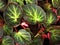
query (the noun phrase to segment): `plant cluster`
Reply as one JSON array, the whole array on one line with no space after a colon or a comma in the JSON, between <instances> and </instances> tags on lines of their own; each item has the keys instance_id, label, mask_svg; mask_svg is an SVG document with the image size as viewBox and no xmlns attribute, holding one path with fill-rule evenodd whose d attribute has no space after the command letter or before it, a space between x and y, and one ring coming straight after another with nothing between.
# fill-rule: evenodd
<instances>
[{"instance_id":1,"label":"plant cluster","mask_svg":"<svg viewBox=\"0 0 60 45\"><path fill-rule=\"evenodd\" d=\"M39 0L0 0L0 12L2 12L3 14L0 13L0 45L43 45L44 39L46 39L46 38L50 40L50 43L54 43L51 45L57 45L60 41L60 35L59 37L60 33L60 26L56 26L52 24L55 24L58 20L59 22L60 16L59 17L60 14L60 3L59 5L60 1L60 0L51 0L51 4L49 1L50 0L44 0L46 1L40 0L40 2L42 2L43 5L42 6L38 5L39 3L38 2Z\"/></svg>"}]
</instances>

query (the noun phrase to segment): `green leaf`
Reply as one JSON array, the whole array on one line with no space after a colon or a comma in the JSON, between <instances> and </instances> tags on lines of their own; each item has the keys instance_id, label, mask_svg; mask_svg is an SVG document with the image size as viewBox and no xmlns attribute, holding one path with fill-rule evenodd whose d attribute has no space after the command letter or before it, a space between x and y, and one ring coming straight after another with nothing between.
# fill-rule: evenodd
<instances>
[{"instance_id":1,"label":"green leaf","mask_svg":"<svg viewBox=\"0 0 60 45\"><path fill-rule=\"evenodd\" d=\"M10 35L13 33L13 28L9 27L11 26L5 25L3 26L4 32L5 34Z\"/></svg>"},{"instance_id":2,"label":"green leaf","mask_svg":"<svg viewBox=\"0 0 60 45\"><path fill-rule=\"evenodd\" d=\"M30 43L31 41L31 37L30 33L23 29L22 29L20 30L18 31L20 32L15 32L14 34L14 38L17 43L21 45Z\"/></svg>"},{"instance_id":3,"label":"green leaf","mask_svg":"<svg viewBox=\"0 0 60 45\"><path fill-rule=\"evenodd\" d=\"M55 23L57 18L55 14L51 11L50 10L47 12L46 19L46 23L45 21L46 25L49 25Z\"/></svg>"},{"instance_id":4,"label":"green leaf","mask_svg":"<svg viewBox=\"0 0 60 45\"><path fill-rule=\"evenodd\" d=\"M24 6L24 0L9 0L9 2L13 2L17 3L21 6ZM35 4L37 1L38 0L25 0L26 4Z\"/></svg>"},{"instance_id":5,"label":"green leaf","mask_svg":"<svg viewBox=\"0 0 60 45\"><path fill-rule=\"evenodd\" d=\"M19 4L21 6L25 5L24 4L24 1L23 3L24 0L7 0L10 2L15 2Z\"/></svg>"},{"instance_id":6,"label":"green leaf","mask_svg":"<svg viewBox=\"0 0 60 45\"><path fill-rule=\"evenodd\" d=\"M26 15L23 17L24 19L25 20L31 24L36 24L37 22L40 23L44 21L45 19L46 14L45 14L44 10L40 7L34 4L27 4L29 5L25 5L23 8L24 11Z\"/></svg>"},{"instance_id":7,"label":"green leaf","mask_svg":"<svg viewBox=\"0 0 60 45\"><path fill-rule=\"evenodd\" d=\"M9 4L4 13L4 18L7 25L8 23L8 25L13 27L14 26L20 23L21 14L21 12L22 14L21 9L18 5L14 4Z\"/></svg>"},{"instance_id":8,"label":"green leaf","mask_svg":"<svg viewBox=\"0 0 60 45\"><path fill-rule=\"evenodd\" d=\"M14 45L14 40L9 36L4 36L2 39L2 45Z\"/></svg>"},{"instance_id":9,"label":"green leaf","mask_svg":"<svg viewBox=\"0 0 60 45\"><path fill-rule=\"evenodd\" d=\"M52 0L52 3L53 7L57 8L60 7L60 0Z\"/></svg>"},{"instance_id":10,"label":"green leaf","mask_svg":"<svg viewBox=\"0 0 60 45\"><path fill-rule=\"evenodd\" d=\"M32 42L28 45L43 45L43 39L39 36L35 38L34 37L33 41L30 41Z\"/></svg>"},{"instance_id":11,"label":"green leaf","mask_svg":"<svg viewBox=\"0 0 60 45\"><path fill-rule=\"evenodd\" d=\"M3 9L5 5L4 1L0 0L0 10L2 10Z\"/></svg>"},{"instance_id":12,"label":"green leaf","mask_svg":"<svg viewBox=\"0 0 60 45\"><path fill-rule=\"evenodd\" d=\"M51 42L56 43L54 44L60 43L60 28L53 28L53 27L49 29L49 31L51 34L51 39L50 37Z\"/></svg>"},{"instance_id":13,"label":"green leaf","mask_svg":"<svg viewBox=\"0 0 60 45\"><path fill-rule=\"evenodd\" d=\"M25 0L26 2L26 4L35 4L36 2L36 0Z\"/></svg>"}]
</instances>

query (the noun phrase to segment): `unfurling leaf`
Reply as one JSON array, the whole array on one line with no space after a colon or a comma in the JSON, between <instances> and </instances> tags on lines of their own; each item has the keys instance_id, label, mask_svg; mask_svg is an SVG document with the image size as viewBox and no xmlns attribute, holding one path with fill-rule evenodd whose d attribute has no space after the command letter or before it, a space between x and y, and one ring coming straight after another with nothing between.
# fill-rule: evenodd
<instances>
[{"instance_id":1,"label":"unfurling leaf","mask_svg":"<svg viewBox=\"0 0 60 45\"><path fill-rule=\"evenodd\" d=\"M18 31L20 32L15 32L14 34L14 38L17 43L22 45L27 44L31 42L31 37L30 33L23 29L22 29L20 30Z\"/></svg>"},{"instance_id":2,"label":"unfurling leaf","mask_svg":"<svg viewBox=\"0 0 60 45\"><path fill-rule=\"evenodd\" d=\"M21 9L18 5L11 3L13 4L9 4L4 13L4 18L7 25L8 23L8 25L13 27L14 26L20 23L21 13Z\"/></svg>"},{"instance_id":3,"label":"unfurling leaf","mask_svg":"<svg viewBox=\"0 0 60 45\"><path fill-rule=\"evenodd\" d=\"M52 0L52 3L53 7L57 8L60 7L60 0Z\"/></svg>"},{"instance_id":4,"label":"unfurling leaf","mask_svg":"<svg viewBox=\"0 0 60 45\"><path fill-rule=\"evenodd\" d=\"M40 7L34 4L27 4L29 5L25 5L23 8L24 11L26 15L23 17L24 19L25 20L31 24L36 24L37 22L40 23L44 21L45 19L46 14L45 14L44 10Z\"/></svg>"},{"instance_id":5,"label":"unfurling leaf","mask_svg":"<svg viewBox=\"0 0 60 45\"><path fill-rule=\"evenodd\" d=\"M52 24L56 21L57 17L56 16L52 11L48 11L46 17L46 24L48 25Z\"/></svg>"},{"instance_id":6,"label":"unfurling leaf","mask_svg":"<svg viewBox=\"0 0 60 45\"><path fill-rule=\"evenodd\" d=\"M14 45L14 40L9 36L4 36L2 39L2 45Z\"/></svg>"}]
</instances>

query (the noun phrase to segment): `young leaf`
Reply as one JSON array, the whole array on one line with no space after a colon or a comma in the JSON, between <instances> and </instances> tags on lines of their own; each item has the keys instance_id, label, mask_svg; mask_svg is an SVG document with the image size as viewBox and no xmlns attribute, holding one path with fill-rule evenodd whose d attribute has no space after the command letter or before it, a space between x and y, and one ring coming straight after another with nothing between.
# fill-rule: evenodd
<instances>
[{"instance_id":1,"label":"young leaf","mask_svg":"<svg viewBox=\"0 0 60 45\"><path fill-rule=\"evenodd\" d=\"M48 25L52 24L56 21L57 17L56 16L53 12L49 10L47 13L46 18L46 24Z\"/></svg>"},{"instance_id":2,"label":"young leaf","mask_svg":"<svg viewBox=\"0 0 60 45\"><path fill-rule=\"evenodd\" d=\"M9 36L4 36L2 40L2 45L14 45L14 40Z\"/></svg>"},{"instance_id":3,"label":"young leaf","mask_svg":"<svg viewBox=\"0 0 60 45\"><path fill-rule=\"evenodd\" d=\"M23 3L24 0L7 0L10 2L15 2L19 4L21 6L25 5L24 4L24 1Z\"/></svg>"},{"instance_id":4,"label":"young leaf","mask_svg":"<svg viewBox=\"0 0 60 45\"><path fill-rule=\"evenodd\" d=\"M40 7L34 4L27 4L29 5L25 5L23 8L24 11L26 15L23 17L24 19L25 20L31 24L36 24L37 22L40 23L44 21L45 19L46 14L45 14L44 10Z\"/></svg>"},{"instance_id":5,"label":"young leaf","mask_svg":"<svg viewBox=\"0 0 60 45\"><path fill-rule=\"evenodd\" d=\"M30 43L31 39L31 37L30 33L23 29L19 30L19 32L15 32L14 34L14 38L15 40L18 44L22 45Z\"/></svg>"},{"instance_id":6,"label":"young leaf","mask_svg":"<svg viewBox=\"0 0 60 45\"><path fill-rule=\"evenodd\" d=\"M53 7L58 8L60 5L60 0L52 0L52 3Z\"/></svg>"},{"instance_id":7,"label":"young leaf","mask_svg":"<svg viewBox=\"0 0 60 45\"><path fill-rule=\"evenodd\" d=\"M8 25L13 27L14 26L20 23L21 13L21 9L18 5L14 4L12 4L10 3L6 9L4 13L4 18L6 22Z\"/></svg>"}]
</instances>

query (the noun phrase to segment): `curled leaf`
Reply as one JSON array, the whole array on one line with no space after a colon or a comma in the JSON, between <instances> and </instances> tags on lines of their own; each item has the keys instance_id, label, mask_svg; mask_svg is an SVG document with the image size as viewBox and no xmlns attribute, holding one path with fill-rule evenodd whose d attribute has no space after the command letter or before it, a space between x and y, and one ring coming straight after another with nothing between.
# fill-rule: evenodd
<instances>
[{"instance_id":1,"label":"curled leaf","mask_svg":"<svg viewBox=\"0 0 60 45\"><path fill-rule=\"evenodd\" d=\"M25 44L23 45L27 44L31 41L31 37L30 33L23 29L22 29L20 30L18 31L20 32L15 32L14 34L14 38L17 43L22 45Z\"/></svg>"},{"instance_id":2,"label":"curled leaf","mask_svg":"<svg viewBox=\"0 0 60 45\"><path fill-rule=\"evenodd\" d=\"M21 13L21 9L18 5L11 3L13 4L9 4L4 13L4 18L7 25L8 23L8 25L13 27L14 26L20 23Z\"/></svg>"},{"instance_id":3,"label":"curled leaf","mask_svg":"<svg viewBox=\"0 0 60 45\"><path fill-rule=\"evenodd\" d=\"M40 7L34 4L27 4L29 5L25 5L23 8L24 11L26 15L23 17L24 19L25 20L31 24L36 24L37 22L40 23L44 21L46 16L46 15L43 9Z\"/></svg>"},{"instance_id":4,"label":"curled leaf","mask_svg":"<svg viewBox=\"0 0 60 45\"><path fill-rule=\"evenodd\" d=\"M9 36L4 36L2 40L2 45L14 45L14 40Z\"/></svg>"}]
</instances>

